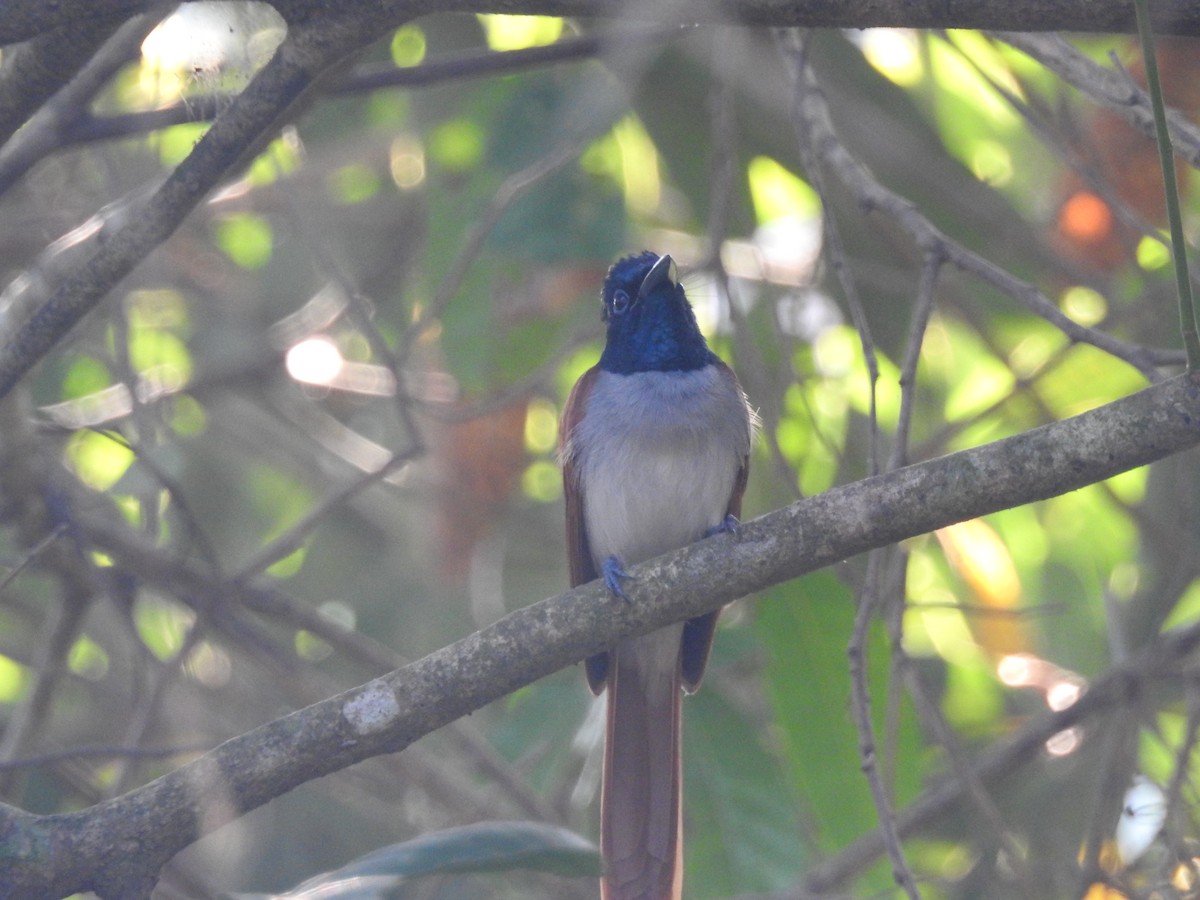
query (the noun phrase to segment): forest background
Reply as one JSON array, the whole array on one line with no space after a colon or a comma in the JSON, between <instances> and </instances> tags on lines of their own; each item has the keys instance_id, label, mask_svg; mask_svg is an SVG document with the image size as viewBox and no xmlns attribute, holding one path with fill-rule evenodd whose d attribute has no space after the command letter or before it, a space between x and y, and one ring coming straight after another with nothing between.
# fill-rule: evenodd
<instances>
[{"instance_id":1,"label":"forest background","mask_svg":"<svg viewBox=\"0 0 1200 900\"><path fill-rule=\"evenodd\" d=\"M1200 397L1186 378L1159 163L1131 8L1111 3L1102 22L1067 4L960 4L954 21L843 3L623 7L598 3L461 4L155 3L7 3L0 14L0 835L4 894L190 897L283 890L382 848L383 888L401 897L592 897L602 712L573 663L614 639L748 595L725 612L704 689L684 703L688 897L1161 897L1199 895L1196 645L1200 637ZM674 255L711 345L734 366L762 419L741 530L641 570L632 607L567 583L555 425L567 390L601 348L598 285L615 256L645 248ZM1155 4L1158 51L1188 245L1200 222L1190 171L1200 158L1199 8Z\"/></svg>"}]
</instances>

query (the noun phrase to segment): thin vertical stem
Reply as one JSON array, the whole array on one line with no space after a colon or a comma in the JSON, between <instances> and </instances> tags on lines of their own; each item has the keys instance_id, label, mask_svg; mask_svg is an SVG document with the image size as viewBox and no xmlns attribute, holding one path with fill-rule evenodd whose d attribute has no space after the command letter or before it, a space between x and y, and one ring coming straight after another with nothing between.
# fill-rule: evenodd
<instances>
[{"instance_id":1,"label":"thin vertical stem","mask_svg":"<svg viewBox=\"0 0 1200 900\"><path fill-rule=\"evenodd\" d=\"M1136 15L1155 127L1164 187L1180 310L1181 330L1187 357L1188 372L1200 371L1200 334L1188 270L1186 249L1179 204L1179 197L1171 141L1168 131L1147 0L1135 0Z\"/></svg>"}]
</instances>

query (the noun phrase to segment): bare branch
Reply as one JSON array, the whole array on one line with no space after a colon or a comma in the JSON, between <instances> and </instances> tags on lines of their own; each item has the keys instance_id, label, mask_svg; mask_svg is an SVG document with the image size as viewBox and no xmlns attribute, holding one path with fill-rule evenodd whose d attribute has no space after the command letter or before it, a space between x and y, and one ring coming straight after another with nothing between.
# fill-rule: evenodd
<instances>
[{"instance_id":1,"label":"bare branch","mask_svg":"<svg viewBox=\"0 0 1200 900\"><path fill-rule=\"evenodd\" d=\"M109 16L85 21L64 21L59 27L41 34L24 45L6 51L0 69L0 145L8 140L28 117L70 80L121 23L121 18Z\"/></svg>"},{"instance_id":2,"label":"bare branch","mask_svg":"<svg viewBox=\"0 0 1200 900\"><path fill-rule=\"evenodd\" d=\"M1001 33L994 36L1031 57L1093 100L1121 116L1132 126L1151 139L1155 137L1154 122L1149 95L1125 74L1098 64L1081 53L1060 36L1016 33ZM1200 166L1200 129L1177 111L1170 111L1167 118L1173 150L1193 166Z\"/></svg>"},{"instance_id":3,"label":"bare branch","mask_svg":"<svg viewBox=\"0 0 1200 900\"><path fill-rule=\"evenodd\" d=\"M82 118L87 118L87 106L98 92L103 89L117 70L135 56L142 41L161 19L166 10L160 9L155 13L135 17L122 25L63 89L59 91L31 116L28 111L19 111L16 125L29 116L21 133L5 143L4 125L0 124L0 193L4 193L39 160L64 145L64 135ZM91 51L76 55L75 59L86 60Z\"/></svg>"},{"instance_id":4,"label":"bare branch","mask_svg":"<svg viewBox=\"0 0 1200 900\"><path fill-rule=\"evenodd\" d=\"M993 783L1013 773L1042 753L1046 741L1063 731L1121 706L1138 683L1166 676L1200 647L1200 626L1193 624L1165 634L1149 644L1134 658L1094 680L1088 690L1076 703L1062 711L1044 714L1010 739L985 753L971 768L970 781ZM883 836L877 831L859 839L837 855L807 872L798 892L778 895L772 900L801 900L815 893L825 897L825 892L852 879L885 851ZM911 835L964 800L969 788L968 780L956 774L930 789L919 799L897 814L897 825L902 836Z\"/></svg>"},{"instance_id":5,"label":"bare branch","mask_svg":"<svg viewBox=\"0 0 1200 900\"><path fill-rule=\"evenodd\" d=\"M147 200L136 202L106 223L94 253L54 284L45 300L28 299L36 308L0 348L0 397L7 395L28 370L141 261L179 226L186 216L216 184L243 163L264 142L287 112L295 108L323 71L362 44L366 37L353 28L339 27L337 22L324 22L309 28L294 25L266 67L219 117L189 155Z\"/></svg>"},{"instance_id":6,"label":"bare branch","mask_svg":"<svg viewBox=\"0 0 1200 900\"><path fill-rule=\"evenodd\" d=\"M515 4L509 0L441 0L435 9L447 12L513 13L576 17L617 17L654 22L738 23L759 26L861 28L875 27L954 28L1039 31L1135 32L1136 26L1133 5L1129 1L1098 4L1087 0L1011 0L1002 4L991 0L961 0L952 4L914 3L904 0L862 0L848 3L843 0L808 0L802 3L786 3L775 0L711 0L705 3L660 3L632 4L610 0L528 0ZM53 4L34 0L7 0L0 14L0 44L25 40L70 22L129 15L145 10L153 0L62 0ZM339 4L337 15L360 22L369 21L377 28L398 19L433 11L434 4L409 0L363 1ZM1200 8L1188 0L1163 0L1152 5L1151 16L1156 34L1200 35ZM270 0L284 17L299 22L321 10L328 13L328 5L317 0Z\"/></svg>"},{"instance_id":7,"label":"bare branch","mask_svg":"<svg viewBox=\"0 0 1200 900\"><path fill-rule=\"evenodd\" d=\"M1030 312L1046 320L1073 341L1090 344L1134 366L1151 382L1159 379L1158 365L1183 363L1182 353L1143 347L1073 321L1035 286L1014 276L995 263L952 239L926 218L911 201L885 187L841 144L835 132L826 102L802 48L789 48L789 60L795 85L795 117L804 142L812 144L822 164L855 198L862 209L886 216L905 232L922 253L938 255L947 263L1002 291Z\"/></svg>"}]
</instances>

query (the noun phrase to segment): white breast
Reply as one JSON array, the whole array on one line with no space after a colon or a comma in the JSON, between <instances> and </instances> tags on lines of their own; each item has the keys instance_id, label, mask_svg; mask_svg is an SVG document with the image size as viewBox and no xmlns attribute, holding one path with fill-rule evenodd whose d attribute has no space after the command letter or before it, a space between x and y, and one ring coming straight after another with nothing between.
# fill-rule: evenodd
<instances>
[{"instance_id":1,"label":"white breast","mask_svg":"<svg viewBox=\"0 0 1200 900\"><path fill-rule=\"evenodd\" d=\"M616 374L600 371L588 397L584 416L571 435L564 454L573 460L584 501L584 517L595 565L614 555L628 566L692 542L723 521L739 468L750 447L750 416L745 399L734 381L713 365L691 372Z\"/></svg>"}]
</instances>

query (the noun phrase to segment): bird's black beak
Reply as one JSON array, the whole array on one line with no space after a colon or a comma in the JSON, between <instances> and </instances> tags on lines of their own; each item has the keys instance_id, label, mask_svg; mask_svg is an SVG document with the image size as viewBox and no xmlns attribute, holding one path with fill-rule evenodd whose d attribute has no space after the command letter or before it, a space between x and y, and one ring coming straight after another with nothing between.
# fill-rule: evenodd
<instances>
[{"instance_id":1,"label":"bird's black beak","mask_svg":"<svg viewBox=\"0 0 1200 900\"><path fill-rule=\"evenodd\" d=\"M672 288L676 287L678 283L677 270L676 264L671 256L664 254L656 261L644 278L638 291L639 299L644 298L657 287L665 283Z\"/></svg>"}]
</instances>

